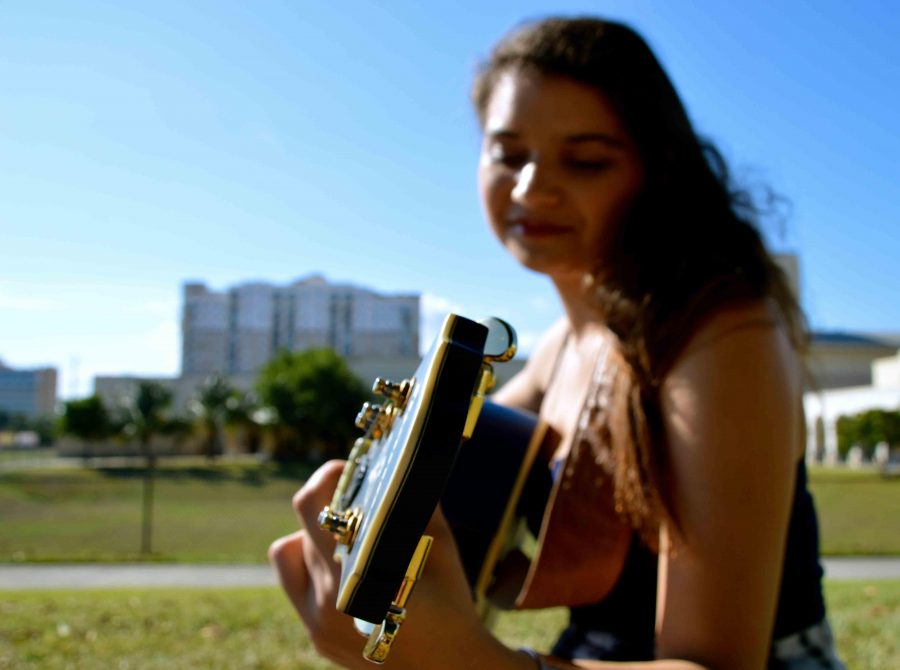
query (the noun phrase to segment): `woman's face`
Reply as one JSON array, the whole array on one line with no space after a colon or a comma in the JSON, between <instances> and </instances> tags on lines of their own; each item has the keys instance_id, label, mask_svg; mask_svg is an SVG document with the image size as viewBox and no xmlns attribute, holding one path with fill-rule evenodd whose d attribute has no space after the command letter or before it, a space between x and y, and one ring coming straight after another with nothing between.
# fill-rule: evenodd
<instances>
[{"instance_id":1,"label":"woman's face","mask_svg":"<svg viewBox=\"0 0 900 670\"><path fill-rule=\"evenodd\" d=\"M483 207L494 233L515 258L528 268L559 279L578 277L596 271L608 252L616 227L623 219L643 184L643 167L631 137L605 98L596 90L566 78L513 70L500 75L484 112L484 136L479 167L479 188Z\"/></svg>"}]
</instances>

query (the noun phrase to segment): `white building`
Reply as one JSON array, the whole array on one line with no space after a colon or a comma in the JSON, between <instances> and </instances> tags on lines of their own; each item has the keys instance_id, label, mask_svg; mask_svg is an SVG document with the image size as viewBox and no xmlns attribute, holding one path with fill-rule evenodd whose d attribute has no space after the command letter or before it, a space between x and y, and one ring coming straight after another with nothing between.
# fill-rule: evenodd
<instances>
[{"instance_id":1,"label":"white building","mask_svg":"<svg viewBox=\"0 0 900 670\"><path fill-rule=\"evenodd\" d=\"M804 396L804 404L807 426L807 457L811 459L834 461L838 455L837 421L840 416L851 416L870 409L900 410L900 349L887 343L866 346L892 349L892 355L870 360L868 366L867 382L854 385L825 387L809 390ZM861 371L852 372L848 363L851 354L837 355L831 366L841 372L839 377L847 379L859 379ZM859 350L855 350L855 356L859 356Z\"/></svg>"},{"instance_id":2,"label":"white building","mask_svg":"<svg viewBox=\"0 0 900 670\"><path fill-rule=\"evenodd\" d=\"M875 361L894 356L897 352L899 344L875 335L852 333L819 331L811 333L811 339L806 363L811 375L808 386L810 390L824 390L840 388L869 386L874 383L873 370Z\"/></svg>"},{"instance_id":3,"label":"white building","mask_svg":"<svg viewBox=\"0 0 900 670\"><path fill-rule=\"evenodd\" d=\"M220 292L209 290L205 284L193 282L184 284L182 319L182 376L216 374L253 375L280 350L299 350L328 346L347 359L393 358L417 359L419 350L419 298L418 294L382 295L370 290L346 284L331 284L320 276L312 276L284 287L261 282L244 283Z\"/></svg>"}]
</instances>

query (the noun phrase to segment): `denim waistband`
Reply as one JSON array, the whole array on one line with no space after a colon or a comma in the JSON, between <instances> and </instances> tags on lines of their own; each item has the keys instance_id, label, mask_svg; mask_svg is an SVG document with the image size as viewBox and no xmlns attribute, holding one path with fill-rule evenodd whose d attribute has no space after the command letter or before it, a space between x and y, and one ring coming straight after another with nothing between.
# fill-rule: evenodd
<instances>
[{"instance_id":1,"label":"denim waistband","mask_svg":"<svg viewBox=\"0 0 900 670\"><path fill-rule=\"evenodd\" d=\"M772 643L771 658L769 665L770 670L846 670L845 666L838 657L834 645L834 639L828 620L824 619L819 622L798 632L776 640Z\"/></svg>"}]
</instances>

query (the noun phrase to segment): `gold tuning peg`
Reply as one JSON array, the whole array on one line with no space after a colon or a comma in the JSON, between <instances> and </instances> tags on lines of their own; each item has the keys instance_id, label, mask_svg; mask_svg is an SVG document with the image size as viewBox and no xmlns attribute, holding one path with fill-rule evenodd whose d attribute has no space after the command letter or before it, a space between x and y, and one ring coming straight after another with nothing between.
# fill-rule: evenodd
<instances>
[{"instance_id":1,"label":"gold tuning peg","mask_svg":"<svg viewBox=\"0 0 900 670\"><path fill-rule=\"evenodd\" d=\"M401 626L406 618L406 605L416 583L420 579L425 562L430 552L433 540L431 536L423 535L420 540L407 568L403 581L397 594L391 604L383 622L379 625L370 625L365 627L365 631L357 625L358 630L369 636L362 655L368 660L374 663L381 664L385 662Z\"/></svg>"},{"instance_id":2,"label":"gold tuning peg","mask_svg":"<svg viewBox=\"0 0 900 670\"><path fill-rule=\"evenodd\" d=\"M326 506L320 512L317 520L319 527L323 530L334 534L338 542L349 547L353 545L362 515L360 510L345 511L337 512Z\"/></svg>"},{"instance_id":3,"label":"gold tuning peg","mask_svg":"<svg viewBox=\"0 0 900 670\"><path fill-rule=\"evenodd\" d=\"M372 391L376 394L386 398L392 402L395 407L402 409L406 402L411 388L411 381L406 379L399 383L378 377L374 381Z\"/></svg>"},{"instance_id":4,"label":"gold tuning peg","mask_svg":"<svg viewBox=\"0 0 900 670\"><path fill-rule=\"evenodd\" d=\"M355 420L355 425L359 428L365 431L368 430L377 419L382 410L382 406L378 404L365 402Z\"/></svg>"}]
</instances>

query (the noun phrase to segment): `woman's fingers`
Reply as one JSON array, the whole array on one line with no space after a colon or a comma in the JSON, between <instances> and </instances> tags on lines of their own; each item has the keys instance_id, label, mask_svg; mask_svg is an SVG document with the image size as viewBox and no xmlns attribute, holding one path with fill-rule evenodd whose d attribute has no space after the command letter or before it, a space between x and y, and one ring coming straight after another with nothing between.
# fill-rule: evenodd
<instances>
[{"instance_id":1,"label":"woman's fingers","mask_svg":"<svg viewBox=\"0 0 900 670\"><path fill-rule=\"evenodd\" d=\"M293 497L293 506L304 529L276 540L269 549L269 559L276 570L282 587L297 611L308 625L312 616L311 610L317 606L334 608L335 587L339 577L339 567L332 558L335 547L335 541L332 535L319 529L317 522L318 514L330 501L343 468L343 461L330 461L317 470Z\"/></svg>"},{"instance_id":2,"label":"woman's fingers","mask_svg":"<svg viewBox=\"0 0 900 670\"><path fill-rule=\"evenodd\" d=\"M319 654L349 668L365 668L367 664L360 655L366 641L353 629L352 618L335 609L336 580L330 556L323 556L311 539L311 534L303 530L276 540L270 547L269 557L278 574L282 588L307 629L310 641Z\"/></svg>"},{"instance_id":3,"label":"woman's fingers","mask_svg":"<svg viewBox=\"0 0 900 670\"><path fill-rule=\"evenodd\" d=\"M334 460L328 462L316 470L313 474L294 496L292 503L295 511L303 527L308 530L309 538L321 554L329 558L333 555L336 544L333 536L329 533L322 531L318 526L318 517L323 508L330 503L344 467L345 461Z\"/></svg>"},{"instance_id":4,"label":"woman's fingers","mask_svg":"<svg viewBox=\"0 0 900 670\"><path fill-rule=\"evenodd\" d=\"M308 542L306 531L299 531L290 535L277 539L269 548L269 559L276 571L282 588L295 608L302 616L305 603L311 588L309 572L305 560L304 543Z\"/></svg>"},{"instance_id":5,"label":"woman's fingers","mask_svg":"<svg viewBox=\"0 0 900 670\"><path fill-rule=\"evenodd\" d=\"M335 609L336 589L337 581L333 562L330 556L323 556L311 540L310 533L304 530L277 540L270 549L270 559L277 571L281 585L289 599L308 627L312 628L324 614L331 615Z\"/></svg>"},{"instance_id":6,"label":"woman's fingers","mask_svg":"<svg viewBox=\"0 0 900 670\"><path fill-rule=\"evenodd\" d=\"M354 629L352 618L336 609L336 599L340 581L340 566L332 559L336 545L333 535L318 528L317 518L322 509L329 504L344 467L343 461L332 461L319 468L294 496L293 506L304 529L273 542L269 552L270 560L277 571L283 589L308 630L309 638L318 653L346 667L363 669L370 666L360 655L366 641ZM408 615L396 647L391 653L391 664L402 669L428 667L438 657L453 658L458 652L458 641L487 639L476 614L451 530L438 510L425 532L435 539L420 583L410 599Z\"/></svg>"}]
</instances>

